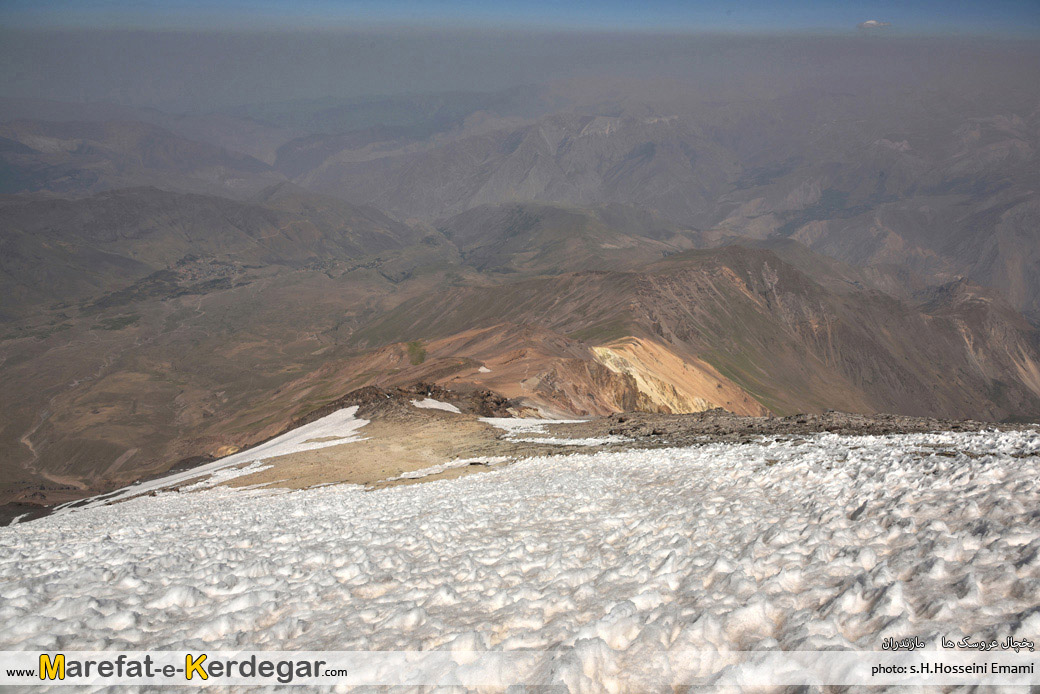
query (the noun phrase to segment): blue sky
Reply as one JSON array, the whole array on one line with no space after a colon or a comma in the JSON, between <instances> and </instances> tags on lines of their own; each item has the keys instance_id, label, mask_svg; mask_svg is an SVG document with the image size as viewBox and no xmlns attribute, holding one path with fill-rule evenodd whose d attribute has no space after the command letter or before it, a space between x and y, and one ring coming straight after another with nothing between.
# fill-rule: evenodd
<instances>
[{"instance_id":1,"label":"blue sky","mask_svg":"<svg viewBox=\"0 0 1040 694\"><path fill-rule=\"evenodd\" d=\"M888 22L892 33L928 33L1040 35L1040 0L990 0L986 2L959 0L882 0L869 3L855 0L719 0L708 2L673 0L499 0L10 0L0 3L0 25L18 26L190 28L357 28L365 26L403 25L422 26L588 28L613 30L758 32L821 31L855 31L858 24L869 19Z\"/></svg>"}]
</instances>

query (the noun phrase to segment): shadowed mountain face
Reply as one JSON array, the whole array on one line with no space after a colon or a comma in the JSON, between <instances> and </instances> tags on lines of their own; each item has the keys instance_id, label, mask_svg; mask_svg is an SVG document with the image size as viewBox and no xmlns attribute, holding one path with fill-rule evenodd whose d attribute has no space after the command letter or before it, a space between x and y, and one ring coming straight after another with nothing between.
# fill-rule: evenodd
<instances>
[{"instance_id":1,"label":"shadowed mountain face","mask_svg":"<svg viewBox=\"0 0 1040 694\"><path fill-rule=\"evenodd\" d=\"M916 122L908 116L898 128L866 134L855 147L833 153L829 162L812 162L767 174L767 179L727 198L740 203L716 223L735 232L758 237L776 236L795 239L817 251L862 266L904 268L929 282L941 283L962 275L1002 291L1015 307L1034 318L1040 315L1040 267L1036 249L1040 247L1038 207L1040 110L1021 113L1007 112L965 119L945 118Z\"/></svg>"},{"instance_id":2,"label":"shadowed mountain face","mask_svg":"<svg viewBox=\"0 0 1040 694\"><path fill-rule=\"evenodd\" d=\"M838 409L994 420L1040 418L1040 179L1040 82L1034 45L835 41L766 45L748 40L749 56L722 41L714 58L670 41L659 68L625 70L497 91L283 99L186 116L133 106L0 98L0 367L6 396L0 400L0 464L6 497L57 499L101 489L260 440L355 388L428 382L496 393L546 413L588 415L630 410L688 412L720 407L751 416Z\"/></svg>"},{"instance_id":3,"label":"shadowed mountain face","mask_svg":"<svg viewBox=\"0 0 1040 694\"><path fill-rule=\"evenodd\" d=\"M0 136L8 144L0 154L0 193L47 191L76 195L129 186L156 185L170 189L194 192L218 191L230 197L248 197L284 178L258 159L212 145L183 138L155 126L139 122L106 121L101 123L81 122L13 121L0 124Z\"/></svg>"}]
</instances>

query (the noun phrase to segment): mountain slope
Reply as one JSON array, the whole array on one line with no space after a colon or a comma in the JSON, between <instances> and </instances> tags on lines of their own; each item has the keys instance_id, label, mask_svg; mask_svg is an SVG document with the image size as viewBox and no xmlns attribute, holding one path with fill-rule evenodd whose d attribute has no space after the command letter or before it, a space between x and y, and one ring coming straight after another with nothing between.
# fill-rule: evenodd
<instances>
[{"instance_id":1,"label":"mountain slope","mask_svg":"<svg viewBox=\"0 0 1040 694\"><path fill-rule=\"evenodd\" d=\"M467 288L403 305L356 333L353 339L360 347L407 339L446 337L497 320L536 325L593 345L607 345L625 336L647 340L689 359L702 359L775 413L829 408L962 417L982 415L994 419L1040 413L1040 388L1031 376L1040 360L1036 333L1024 321L991 311L983 321L969 304L922 310L877 291L850 286L841 292L828 288L767 250L729 247L708 251L692 251L670 257L637 272L591 272L516 283L508 294L492 288ZM1001 342L991 340L996 323L1001 326Z\"/></svg>"},{"instance_id":2,"label":"mountain slope","mask_svg":"<svg viewBox=\"0 0 1040 694\"><path fill-rule=\"evenodd\" d=\"M724 150L702 136L691 123L666 117L602 116L564 113L548 116L531 125L500 129L451 142L415 153L407 151L361 161L335 156L294 179L303 186L409 216L436 217L458 213L479 205L507 202L543 201L586 206L612 203L637 204L682 220L696 217L737 171L736 163Z\"/></svg>"},{"instance_id":3,"label":"mountain slope","mask_svg":"<svg viewBox=\"0 0 1040 694\"><path fill-rule=\"evenodd\" d=\"M483 272L524 275L548 274L587 269L621 269L635 267L701 244L696 232L685 230L640 209L617 205L588 209L530 203L480 206L436 223L437 230L453 243L460 253L463 263Z\"/></svg>"},{"instance_id":4,"label":"mountain slope","mask_svg":"<svg viewBox=\"0 0 1040 694\"><path fill-rule=\"evenodd\" d=\"M108 192L80 200L7 198L0 201L0 288L6 297L3 312L8 315L25 315L42 303L61 302L68 304L84 300L122 302L141 292L153 293L183 285L233 278L252 266L258 270L275 266L299 267L311 263L364 257L414 244L418 233L372 209L353 207L338 201L315 201L311 194L269 191L266 204L248 204L216 197L140 188Z\"/></svg>"}]
</instances>

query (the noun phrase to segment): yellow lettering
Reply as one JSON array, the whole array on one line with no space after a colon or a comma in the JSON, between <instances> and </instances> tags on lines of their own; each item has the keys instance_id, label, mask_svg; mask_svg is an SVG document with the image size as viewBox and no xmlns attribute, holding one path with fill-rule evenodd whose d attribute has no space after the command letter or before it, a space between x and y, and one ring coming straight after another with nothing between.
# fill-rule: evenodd
<instances>
[{"instance_id":1,"label":"yellow lettering","mask_svg":"<svg viewBox=\"0 0 1040 694\"><path fill-rule=\"evenodd\" d=\"M51 680L56 679L63 680L65 677L65 656L62 654L57 654L53 662L48 654L41 654L39 668L40 679L45 680L49 679Z\"/></svg>"},{"instance_id":2,"label":"yellow lettering","mask_svg":"<svg viewBox=\"0 0 1040 694\"><path fill-rule=\"evenodd\" d=\"M191 654L186 654L186 679L191 680L194 673L198 673L203 680L208 679L209 675L201 666L207 657L205 654L200 655L197 659L193 660Z\"/></svg>"}]
</instances>

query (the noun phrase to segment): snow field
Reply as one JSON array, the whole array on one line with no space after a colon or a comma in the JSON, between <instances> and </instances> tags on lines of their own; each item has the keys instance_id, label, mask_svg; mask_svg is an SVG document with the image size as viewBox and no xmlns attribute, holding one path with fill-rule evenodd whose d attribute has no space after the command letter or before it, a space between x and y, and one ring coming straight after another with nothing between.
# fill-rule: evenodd
<instances>
[{"instance_id":1,"label":"snow field","mask_svg":"<svg viewBox=\"0 0 1040 694\"><path fill-rule=\"evenodd\" d=\"M333 650L550 650L550 664L522 675L528 684L557 684L570 691L669 691L670 684L696 677L704 664L680 659L662 670L660 654L733 649L879 649L884 637L1040 637L1040 436L1034 432L861 437L819 435L808 440L536 458L464 478L366 492L350 485L297 491L206 489L191 493L169 492L0 529L0 650L210 649Z\"/></svg>"}]
</instances>

